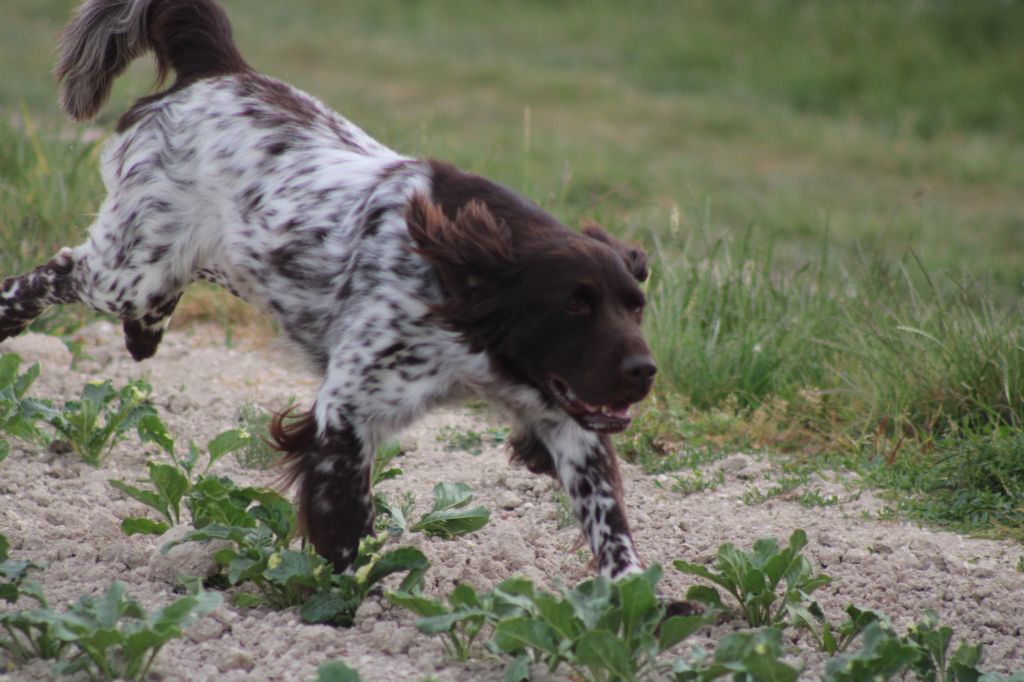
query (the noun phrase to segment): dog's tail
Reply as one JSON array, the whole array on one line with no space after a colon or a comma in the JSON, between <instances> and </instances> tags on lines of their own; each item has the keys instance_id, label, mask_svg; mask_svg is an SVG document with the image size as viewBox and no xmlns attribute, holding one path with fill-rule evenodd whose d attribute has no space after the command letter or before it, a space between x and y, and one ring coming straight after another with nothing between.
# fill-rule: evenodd
<instances>
[{"instance_id":1,"label":"dog's tail","mask_svg":"<svg viewBox=\"0 0 1024 682\"><path fill-rule=\"evenodd\" d=\"M156 54L157 84L162 83L170 70L175 71L176 79L170 90L178 89L199 79L249 70L233 40L230 24L224 11L211 0L87 0L62 32L58 48L57 78L62 82L61 106L70 118L81 121L89 120L97 114L109 95L114 79L122 73L133 60L150 50Z\"/></svg>"}]
</instances>

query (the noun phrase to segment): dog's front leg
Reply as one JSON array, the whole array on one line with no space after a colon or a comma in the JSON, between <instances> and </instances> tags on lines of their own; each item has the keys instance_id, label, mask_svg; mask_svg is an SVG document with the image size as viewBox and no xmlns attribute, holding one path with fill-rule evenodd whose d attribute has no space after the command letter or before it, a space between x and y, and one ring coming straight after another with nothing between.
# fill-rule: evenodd
<instances>
[{"instance_id":1,"label":"dog's front leg","mask_svg":"<svg viewBox=\"0 0 1024 682\"><path fill-rule=\"evenodd\" d=\"M539 440L548 448L556 475L570 498L573 509L595 558L599 574L614 580L643 569L631 536L622 500L622 488L616 457L609 438L583 429L572 421L564 421L554 427L538 432Z\"/></svg>"}]
</instances>

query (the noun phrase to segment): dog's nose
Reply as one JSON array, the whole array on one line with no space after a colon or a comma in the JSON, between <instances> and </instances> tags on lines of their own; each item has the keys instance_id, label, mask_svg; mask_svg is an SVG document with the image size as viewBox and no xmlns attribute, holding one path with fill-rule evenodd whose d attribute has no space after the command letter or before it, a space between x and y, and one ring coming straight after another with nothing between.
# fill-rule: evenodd
<instances>
[{"instance_id":1,"label":"dog's nose","mask_svg":"<svg viewBox=\"0 0 1024 682\"><path fill-rule=\"evenodd\" d=\"M636 384L645 385L652 381L657 369L652 357L649 355L633 355L626 358L622 364L622 372L628 380Z\"/></svg>"}]
</instances>

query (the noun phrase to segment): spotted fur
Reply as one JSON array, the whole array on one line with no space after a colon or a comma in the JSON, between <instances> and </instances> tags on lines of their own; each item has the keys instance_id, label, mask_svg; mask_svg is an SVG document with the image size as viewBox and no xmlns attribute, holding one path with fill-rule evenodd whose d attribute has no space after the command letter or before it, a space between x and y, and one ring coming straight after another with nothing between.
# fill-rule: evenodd
<instances>
[{"instance_id":1,"label":"spotted fur","mask_svg":"<svg viewBox=\"0 0 1024 682\"><path fill-rule=\"evenodd\" d=\"M48 305L77 301L122 319L128 352L138 361L153 355L181 293L193 280L213 281L271 314L324 378L311 411L294 419L276 418L273 437L288 456L304 526L315 547L341 571L350 566L360 538L374 529L369 473L373 452L382 441L438 405L478 395L505 409L516 426L510 442L513 459L562 482L602 574L616 578L641 567L629 533L615 455L608 435L628 425L628 407L648 394L655 369L640 329L646 261L641 249L625 245L593 225L578 234L512 191L446 164L403 156L387 148L313 97L251 70L236 50L224 12L210 0L87 0L63 34L58 74L63 80L62 102L69 116L84 121L98 112L116 75L145 50L155 53L160 74L176 73L172 86L140 100L122 118L101 159L107 194L85 242L26 274L0 284L0 341L25 329Z\"/></svg>"}]
</instances>

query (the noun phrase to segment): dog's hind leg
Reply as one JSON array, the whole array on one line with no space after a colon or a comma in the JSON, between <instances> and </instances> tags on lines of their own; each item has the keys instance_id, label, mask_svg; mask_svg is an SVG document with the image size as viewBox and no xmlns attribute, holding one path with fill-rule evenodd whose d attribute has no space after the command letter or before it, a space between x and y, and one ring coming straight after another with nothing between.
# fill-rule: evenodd
<instances>
[{"instance_id":1,"label":"dog's hind leg","mask_svg":"<svg viewBox=\"0 0 1024 682\"><path fill-rule=\"evenodd\" d=\"M121 318L127 347L135 361L151 357L155 352L171 314L180 298L183 286L173 286L172 278L162 276L157 267L151 267L146 278L130 267L120 269L99 267L92 242L76 248L64 247L50 260L26 274L5 279L0 285L0 340L20 334L51 305L80 302L100 312L109 313Z\"/></svg>"},{"instance_id":2,"label":"dog's hind leg","mask_svg":"<svg viewBox=\"0 0 1024 682\"><path fill-rule=\"evenodd\" d=\"M297 501L300 527L318 553L332 563L336 572L343 572L349 569L356 558L360 540L374 531L374 513L370 487L370 478L373 455L372 445L364 442L345 419L334 418L321 429L314 414L316 410L298 419L286 421L286 415L276 415L270 431L276 447L287 453L286 461L290 469L288 478L298 483Z\"/></svg>"},{"instance_id":3,"label":"dog's hind leg","mask_svg":"<svg viewBox=\"0 0 1024 682\"><path fill-rule=\"evenodd\" d=\"M73 302L78 300L78 291L77 282L73 274L75 267L73 250L65 246L50 261L37 267L24 275L7 278L0 285L0 341L23 332L29 325L49 307L53 305Z\"/></svg>"}]
</instances>

